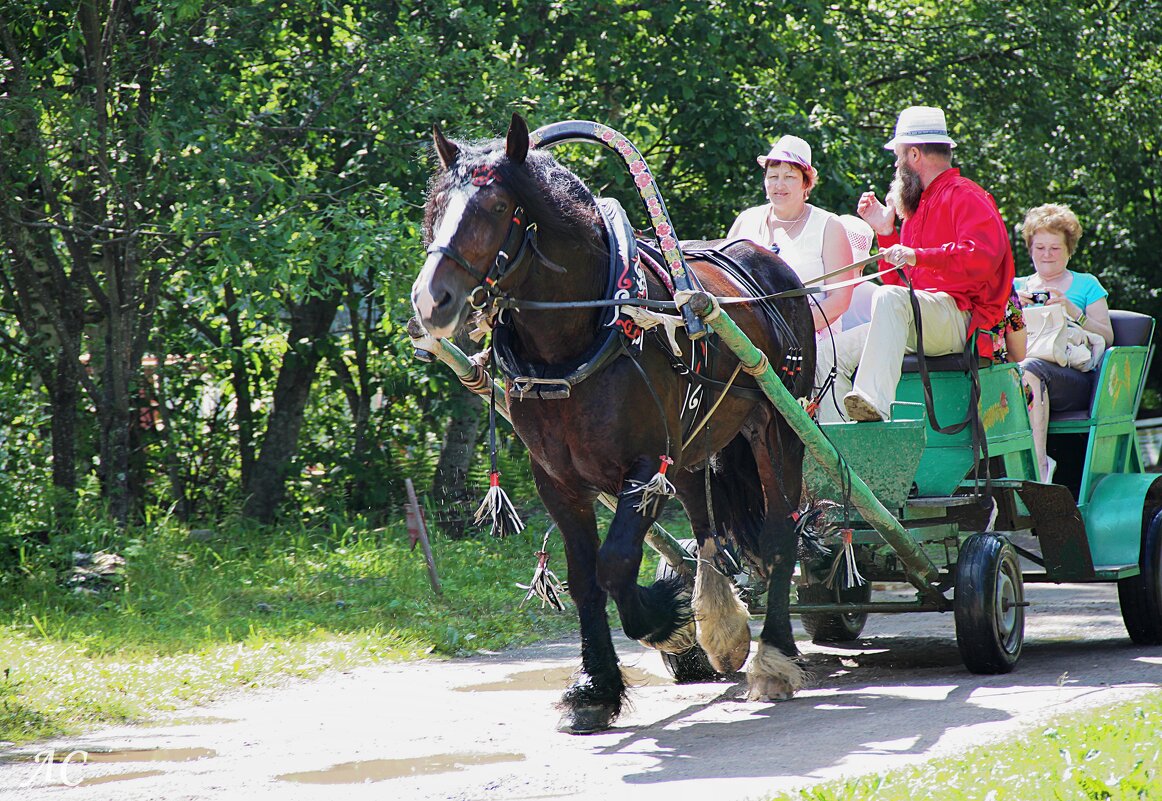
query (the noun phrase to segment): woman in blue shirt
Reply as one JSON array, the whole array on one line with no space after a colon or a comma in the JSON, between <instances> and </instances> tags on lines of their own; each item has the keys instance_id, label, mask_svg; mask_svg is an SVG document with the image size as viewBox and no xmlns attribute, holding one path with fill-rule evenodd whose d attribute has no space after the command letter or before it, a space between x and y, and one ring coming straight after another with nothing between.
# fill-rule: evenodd
<instances>
[{"instance_id":1,"label":"woman in blue shirt","mask_svg":"<svg viewBox=\"0 0 1162 801\"><path fill-rule=\"evenodd\" d=\"M1069 270L1067 265L1076 248L1082 232L1077 216L1065 205L1046 204L1028 211L1022 229L1022 234L1031 256L1035 270L1034 274L1016 279L1014 283L1019 297L1024 305L1034 304L1034 297L1047 305L1062 304L1067 318L1075 321L1088 331L1100 334L1108 346L1113 342L1113 331L1106 298L1108 293L1095 276ZM1033 397L1030 414L1034 442L1044 481L1051 480L1053 461L1047 456L1045 445L1050 408L1060 411L1089 409L1094 383L1094 373L1080 371L1041 359L1029 358L1020 362Z\"/></svg>"}]
</instances>

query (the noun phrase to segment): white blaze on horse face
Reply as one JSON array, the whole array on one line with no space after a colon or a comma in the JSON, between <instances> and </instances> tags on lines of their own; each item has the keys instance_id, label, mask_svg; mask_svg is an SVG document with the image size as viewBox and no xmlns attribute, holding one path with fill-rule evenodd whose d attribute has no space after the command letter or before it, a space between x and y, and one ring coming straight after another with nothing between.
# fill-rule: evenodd
<instances>
[{"instance_id":1,"label":"white blaze on horse face","mask_svg":"<svg viewBox=\"0 0 1162 801\"><path fill-rule=\"evenodd\" d=\"M437 338L450 336L454 331L455 319L441 326L433 323L432 318L436 311L437 302L432 285L437 267L444 257L441 252L430 252L421 271L413 284L412 293L413 307L421 323L429 334ZM479 187L470 185L448 190L449 197L443 213L434 230L431 246L451 247L452 239L460 227L469 204Z\"/></svg>"}]
</instances>

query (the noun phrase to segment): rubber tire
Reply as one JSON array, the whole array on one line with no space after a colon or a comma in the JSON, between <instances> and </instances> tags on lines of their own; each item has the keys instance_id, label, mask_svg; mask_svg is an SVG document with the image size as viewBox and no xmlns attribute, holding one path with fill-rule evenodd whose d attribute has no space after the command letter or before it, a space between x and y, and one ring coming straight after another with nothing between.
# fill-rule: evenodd
<instances>
[{"instance_id":1,"label":"rubber tire","mask_svg":"<svg viewBox=\"0 0 1162 801\"><path fill-rule=\"evenodd\" d=\"M1118 580L1118 593L1123 620L1130 638L1136 645L1151 646L1162 645L1162 509L1150 509L1144 519L1140 556L1140 575Z\"/></svg>"},{"instance_id":2,"label":"rubber tire","mask_svg":"<svg viewBox=\"0 0 1162 801\"><path fill-rule=\"evenodd\" d=\"M954 611L957 644L964 664L971 672L979 674L1001 674L1011 672L1019 659L1023 644L1025 616L1023 606L1001 607L1005 602L1024 603L1023 581L1016 550L1002 537L988 532L972 534L960 548L955 586Z\"/></svg>"},{"instance_id":3,"label":"rubber tire","mask_svg":"<svg viewBox=\"0 0 1162 801\"><path fill-rule=\"evenodd\" d=\"M804 628L815 643L827 643L850 642L859 638L868 618L868 613L800 613L800 619ZM811 604L835 602L835 594L833 590L821 584L798 586L798 603ZM839 602L864 603L870 601L871 587L870 582L839 590Z\"/></svg>"},{"instance_id":4,"label":"rubber tire","mask_svg":"<svg viewBox=\"0 0 1162 801\"><path fill-rule=\"evenodd\" d=\"M708 682L716 680L722 677L711 665L705 652L696 642L689 650L681 654L660 653L664 665L676 684ZM654 579L661 580L681 575L664 559L660 558ZM678 542L692 556L697 557L698 548L696 539L685 539ZM688 579L687 584L689 589L693 590L693 579Z\"/></svg>"}]
</instances>

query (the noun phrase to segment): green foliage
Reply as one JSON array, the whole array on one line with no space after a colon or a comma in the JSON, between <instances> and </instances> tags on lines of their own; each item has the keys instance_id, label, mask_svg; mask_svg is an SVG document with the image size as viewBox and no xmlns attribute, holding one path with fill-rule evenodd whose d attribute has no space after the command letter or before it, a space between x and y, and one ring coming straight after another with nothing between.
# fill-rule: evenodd
<instances>
[{"instance_id":1,"label":"green foliage","mask_svg":"<svg viewBox=\"0 0 1162 801\"><path fill-rule=\"evenodd\" d=\"M86 323L75 333L93 385L75 400L77 496L89 475L100 475L109 429L152 407L162 423L133 431L130 477L141 518L217 519L240 508L253 460L265 443L280 371L289 352L321 359L287 476L286 513L309 520L351 510L387 519L398 513L405 475L424 485L433 471L447 418L466 413L453 396L448 370L416 364L403 334L411 281L422 259L420 230L432 123L463 139L502 135L512 110L523 112L534 126L569 118L598 119L633 138L657 176L678 232L685 238L719 237L739 210L762 199L756 157L782 132L810 140L821 176L815 202L848 213L862 190L887 187L892 158L881 149L902 106L940 104L948 112L962 169L992 192L1014 230L1029 207L1050 200L1072 203L1086 231L1074 265L1100 275L1116 307L1162 312L1160 170L1162 10L1151 4L986 0L959 3L771 1L740 5L663 0L647 5L617 0L539 4L469 0L394 3L251 0L231 4L138 2L116 6L129 16L110 26L109 85L98 103L76 5L24 0L5 9L0 111L0 198L8 224L0 230L0 308L5 309L0 350L6 420L0 459L31 467L12 477L0 515L24 515L33 530L53 526L61 504L46 493L53 422L66 412L47 401L63 338L31 287L15 279L18 265L72 264L57 280L89 292L70 309ZM130 389L118 408L108 408L105 309L95 288L112 286L105 258L122 259L122 241L132 243L134 347L158 360L155 370L128 365ZM598 192L619 196L639 226L645 221L620 162L597 148L570 146L558 154ZM294 314L313 297L340 311L327 332L290 342ZM515 485L531 499L520 454L505 441ZM1014 232L1019 271L1029 261Z\"/></svg>"}]
</instances>

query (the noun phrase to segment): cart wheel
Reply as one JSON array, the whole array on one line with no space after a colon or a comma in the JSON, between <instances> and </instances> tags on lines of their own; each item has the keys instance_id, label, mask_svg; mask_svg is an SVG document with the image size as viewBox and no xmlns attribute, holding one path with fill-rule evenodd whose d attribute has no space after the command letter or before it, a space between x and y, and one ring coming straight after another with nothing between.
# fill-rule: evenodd
<instances>
[{"instance_id":1,"label":"cart wheel","mask_svg":"<svg viewBox=\"0 0 1162 801\"><path fill-rule=\"evenodd\" d=\"M1016 552L1004 538L992 533L977 533L970 536L960 548L955 586L954 609L957 644L964 664L971 672L981 674L1009 673L1018 660L1022 649L1024 631L1023 582Z\"/></svg>"},{"instance_id":2,"label":"cart wheel","mask_svg":"<svg viewBox=\"0 0 1162 801\"><path fill-rule=\"evenodd\" d=\"M855 640L860 636L868 618L868 613L801 613L800 618L804 628L815 643L848 642ZM803 604L816 604L837 602L835 590L820 584L798 586L798 601ZM838 594L838 602L863 603L870 601L871 595L871 586L869 582L840 590Z\"/></svg>"},{"instance_id":3,"label":"cart wheel","mask_svg":"<svg viewBox=\"0 0 1162 801\"><path fill-rule=\"evenodd\" d=\"M659 653L667 670L678 684L712 681L722 677L711 665L702 647L696 643L689 650L681 654ZM656 580L668 579L680 575L663 557L659 562L656 572ZM697 540L693 539L683 539L678 542L687 552L696 557L698 552ZM688 588L692 590L693 584L692 578L688 582Z\"/></svg>"},{"instance_id":4,"label":"cart wheel","mask_svg":"<svg viewBox=\"0 0 1162 801\"><path fill-rule=\"evenodd\" d=\"M1140 552L1140 575L1118 580L1118 591L1123 620L1132 641L1138 645L1162 645L1162 509L1150 509L1146 516Z\"/></svg>"}]
</instances>

